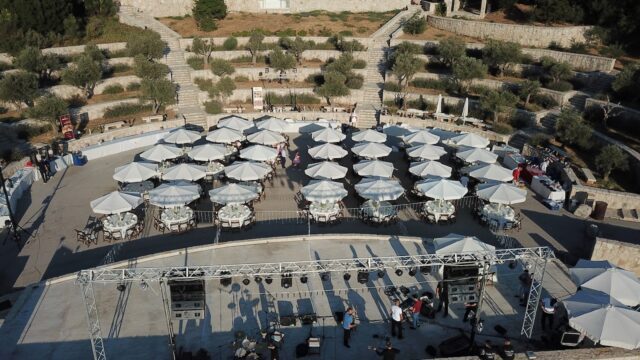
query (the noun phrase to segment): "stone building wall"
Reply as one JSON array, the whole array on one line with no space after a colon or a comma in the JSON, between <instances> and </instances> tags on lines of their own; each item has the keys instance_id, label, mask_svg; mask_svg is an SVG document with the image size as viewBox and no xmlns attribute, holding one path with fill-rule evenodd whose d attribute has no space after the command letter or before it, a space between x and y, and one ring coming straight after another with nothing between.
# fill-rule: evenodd
<instances>
[{"instance_id":1,"label":"stone building wall","mask_svg":"<svg viewBox=\"0 0 640 360\"><path fill-rule=\"evenodd\" d=\"M596 238L595 244L591 258L591 260L608 260L620 267L633 272L640 277L640 245L603 238ZM638 239L628 239L630 240L634 240L638 241Z\"/></svg>"},{"instance_id":2,"label":"stone building wall","mask_svg":"<svg viewBox=\"0 0 640 360\"><path fill-rule=\"evenodd\" d=\"M516 42L524 46L543 47L548 47L553 41L563 47L568 47L575 42L586 42L585 31L592 27L586 26L552 27L507 24L447 18L435 16L427 16L427 20L430 26L460 35L478 38L486 38L499 40Z\"/></svg>"},{"instance_id":3,"label":"stone building wall","mask_svg":"<svg viewBox=\"0 0 640 360\"><path fill-rule=\"evenodd\" d=\"M582 203L586 200L603 201L608 204L608 208L617 209L640 209L640 195L632 193L616 191L581 185L572 185L570 196L570 198L575 199Z\"/></svg>"}]
</instances>

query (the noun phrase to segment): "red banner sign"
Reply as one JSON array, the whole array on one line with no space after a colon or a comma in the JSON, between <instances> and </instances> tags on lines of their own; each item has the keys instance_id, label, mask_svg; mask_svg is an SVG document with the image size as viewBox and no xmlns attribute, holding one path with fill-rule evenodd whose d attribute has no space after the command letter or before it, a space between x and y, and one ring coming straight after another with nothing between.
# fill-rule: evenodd
<instances>
[{"instance_id":1,"label":"red banner sign","mask_svg":"<svg viewBox=\"0 0 640 360\"><path fill-rule=\"evenodd\" d=\"M62 132L62 133L65 139L74 139L75 137L73 123L72 125L71 119L69 114L65 115L60 116L60 121Z\"/></svg>"}]
</instances>

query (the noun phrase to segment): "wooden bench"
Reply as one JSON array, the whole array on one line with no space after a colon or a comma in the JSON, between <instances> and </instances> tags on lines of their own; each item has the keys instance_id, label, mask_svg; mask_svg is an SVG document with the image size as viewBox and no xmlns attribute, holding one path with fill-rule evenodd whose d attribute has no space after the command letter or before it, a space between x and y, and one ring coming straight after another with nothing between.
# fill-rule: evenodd
<instances>
[{"instance_id":1,"label":"wooden bench","mask_svg":"<svg viewBox=\"0 0 640 360\"><path fill-rule=\"evenodd\" d=\"M596 183L596 179L592 172L587 168L581 168L581 170L585 178L586 182L586 184L591 185L597 184Z\"/></svg>"},{"instance_id":2,"label":"wooden bench","mask_svg":"<svg viewBox=\"0 0 640 360\"><path fill-rule=\"evenodd\" d=\"M125 126L125 122L123 121L117 121L115 122L114 122L106 124L103 125L103 130L106 131L113 129L121 128Z\"/></svg>"},{"instance_id":3,"label":"wooden bench","mask_svg":"<svg viewBox=\"0 0 640 360\"><path fill-rule=\"evenodd\" d=\"M160 122L163 121L163 115L153 115L155 116L151 116L143 117L141 118L144 123Z\"/></svg>"}]
</instances>

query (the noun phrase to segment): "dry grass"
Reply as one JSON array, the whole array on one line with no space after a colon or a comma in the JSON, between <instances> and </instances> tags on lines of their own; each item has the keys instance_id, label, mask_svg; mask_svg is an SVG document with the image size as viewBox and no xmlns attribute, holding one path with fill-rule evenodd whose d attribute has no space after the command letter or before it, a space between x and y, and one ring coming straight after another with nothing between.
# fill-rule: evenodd
<instances>
[{"instance_id":1,"label":"dry grass","mask_svg":"<svg viewBox=\"0 0 640 360\"><path fill-rule=\"evenodd\" d=\"M228 36L255 29L262 29L272 33L288 31L295 31L297 35L316 36L324 36L328 33L334 34L346 31L357 37L366 37L374 32L395 15L395 12L379 13L341 13L311 12L313 13L289 14L267 14L231 13L224 19L217 22L218 29L210 32L205 32L198 29L192 16L180 19L172 18L161 18L160 21L184 37L203 36Z\"/></svg>"},{"instance_id":2,"label":"dry grass","mask_svg":"<svg viewBox=\"0 0 640 360\"><path fill-rule=\"evenodd\" d=\"M406 33L401 36L400 39L405 40L441 40L445 39L449 37L457 37L468 43L483 43L482 39L463 36L450 32L438 29L431 26L428 26L426 31L424 33L415 35L406 34Z\"/></svg>"}]
</instances>

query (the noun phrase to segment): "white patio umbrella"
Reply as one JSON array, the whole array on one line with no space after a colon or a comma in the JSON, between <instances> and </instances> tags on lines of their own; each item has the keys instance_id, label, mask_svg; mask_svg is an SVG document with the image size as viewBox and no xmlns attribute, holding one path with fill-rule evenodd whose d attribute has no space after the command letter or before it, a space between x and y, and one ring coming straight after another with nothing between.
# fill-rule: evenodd
<instances>
[{"instance_id":1,"label":"white patio umbrella","mask_svg":"<svg viewBox=\"0 0 640 360\"><path fill-rule=\"evenodd\" d=\"M469 107L469 101L468 96L465 100L462 111L461 117L464 118L468 117Z\"/></svg>"},{"instance_id":2,"label":"white patio umbrella","mask_svg":"<svg viewBox=\"0 0 640 360\"><path fill-rule=\"evenodd\" d=\"M185 182L172 182L163 184L154 189L149 191L149 203L156 206L167 208L183 206L199 198L200 194L198 185Z\"/></svg>"},{"instance_id":3,"label":"white patio umbrella","mask_svg":"<svg viewBox=\"0 0 640 360\"><path fill-rule=\"evenodd\" d=\"M425 144L414 146L406 149L407 155L412 158L427 160L437 160L447 153L443 147Z\"/></svg>"},{"instance_id":4,"label":"white patio umbrella","mask_svg":"<svg viewBox=\"0 0 640 360\"><path fill-rule=\"evenodd\" d=\"M280 133L286 132L289 126L287 122L281 119L269 116L266 116L256 123L256 127L259 129L264 129Z\"/></svg>"},{"instance_id":5,"label":"white patio umbrella","mask_svg":"<svg viewBox=\"0 0 640 360\"><path fill-rule=\"evenodd\" d=\"M507 205L521 203L526 201L527 191L519 188L511 184L499 183L490 183L486 184L480 184L476 192L477 196L492 203L495 203L503 205Z\"/></svg>"},{"instance_id":6,"label":"white patio umbrella","mask_svg":"<svg viewBox=\"0 0 640 360\"><path fill-rule=\"evenodd\" d=\"M496 162L498 158L498 155L494 153L483 148L463 148L458 151L456 155L459 158L468 163L482 163L491 164Z\"/></svg>"},{"instance_id":7,"label":"white patio umbrella","mask_svg":"<svg viewBox=\"0 0 640 360\"><path fill-rule=\"evenodd\" d=\"M285 142L285 138L279 133L268 130L261 130L247 136L247 139L250 143L266 145L274 145Z\"/></svg>"},{"instance_id":8,"label":"white patio umbrella","mask_svg":"<svg viewBox=\"0 0 640 360\"><path fill-rule=\"evenodd\" d=\"M570 297L563 300L561 302L567 311L568 315L573 316L578 316L589 312L604 306L611 305L624 307L625 305L609 295L602 292L587 289L585 290L580 290Z\"/></svg>"},{"instance_id":9,"label":"white patio umbrella","mask_svg":"<svg viewBox=\"0 0 640 360\"><path fill-rule=\"evenodd\" d=\"M366 160L353 165L353 168L359 176L365 177L370 176L370 177L391 178L394 170L394 167L392 163L378 160Z\"/></svg>"},{"instance_id":10,"label":"white patio umbrella","mask_svg":"<svg viewBox=\"0 0 640 360\"><path fill-rule=\"evenodd\" d=\"M228 128L220 128L211 132L207 135L206 140L215 143L231 144L232 143L243 140L245 138L241 132Z\"/></svg>"},{"instance_id":11,"label":"white patio umbrella","mask_svg":"<svg viewBox=\"0 0 640 360\"><path fill-rule=\"evenodd\" d=\"M213 189L209 191L210 201L221 204L227 204L234 203L241 204L258 198L259 194L256 192L254 187L234 183Z\"/></svg>"},{"instance_id":12,"label":"white patio umbrella","mask_svg":"<svg viewBox=\"0 0 640 360\"><path fill-rule=\"evenodd\" d=\"M427 130L421 130L414 133L404 136L403 139L404 142L411 145L428 144L432 145L438 143L440 139L438 136Z\"/></svg>"},{"instance_id":13,"label":"white patio umbrella","mask_svg":"<svg viewBox=\"0 0 640 360\"><path fill-rule=\"evenodd\" d=\"M325 143L309 149L308 152L310 156L314 159L318 159L329 160L339 159L344 157L349 153L344 149L336 144Z\"/></svg>"},{"instance_id":14,"label":"white patio umbrella","mask_svg":"<svg viewBox=\"0 0 640 360\"><path fill-rule=\"evenodd\" d=\"M268 175L272 170L272 168L264 163L252 161L246 161L242 162L235 162L231 165L227 166L224 170L227 177L240 181L254 181L262 179Z\"/></svg>"},{"instance_id":15,"label":"white patio umbrella","mask_svg":"<svg viewBox=\"0 0 640 360\"><path fill-rule=\"evenodd\" d=\"M453 116L454 115L443 113L442 110L442 106L443 98L441 94L439 94L438 97L437 103L436 110L433 114L434 117L439 118L452 118Z\"/></svg>"},{"instance_id":16,"label":"white patio umbrella","mask_svg":"<svg viewBox=\"0 0 640 360\"><path fill-rule=\"evenodd\" d=\"M171 159L177 158L183 155L183 151L179 147L163 144L158 144L140 154L140 157L146 160L154 162L160 162Z\"/></svg>"},{"instance_id":17,"label":"white patio umbrella","mask_svg":"<svg viewBox=\"0 0 640 360\"><path fill-rule=\"evenodd\" d=\"M387 135L388 136L398 137L402 137L410 134L418 130L404 125L385 125L383 128L383 133Z\"/></svg>"},{"instance_id":18,"label":"white patio umbrella","mask_svg":"<svg viewBox=\"0 0 640 360\"><path fill-rule=\"evenodd\" d=\"M490 252L495 251L495 247L480 241L476 236L466 236L452 233L444 237L434 239L435 254L469 253L472 252Z\"/></svg>"},{"instance_id":19,"label":"white patio umbrella","mask_svg":"<svg viewBox=\"0 0 640 360\"><path fill-rule=\"evenodd\" d=\"M240 157L247 160L260 161L262 162L267 161L271 161L275 160L278 155L278 153L276 149L262 145L254 145L241 150L240 151Z\"/></svg>"},{"instance_id":20,"label":"white patio umbrella","mask_svg":"<svg viewBox=\"0 0 640 360\"><path fill-rule=\"evenodd\" d=\"M192 144L198 140L202 137L200 133L193 131L188 130L181 128L171 132L163 138L163 141L167 143L177 144L181 145L182 144Z\"/></svg>"},{"instance_id":21,"label":"white patio umbrella","mask_svg":"<svg viewBox=\"0 0 640 360\"><path fill-rule=\"evenodd\" d=\"M344 178L348 170L347 168L340 165L334 162L328 161L322 161L322 162L311 164L308 167L305 171L305 174L310 177L316 179L332 179L330 180L340 179Z\"/></svg>"},{"instance_id":22,"label":"white patio umbrella","mask_svg":"<svg viewBox=\"0 0 640 360\"><path fill-rule=\"evenodd\" d=\"M590 299L584 299L584 295L580 295L577 304L573 305L569 302L569 308L565 302L565 307L570 315L569 320L569 325L576 330L582 333L596 343L606 346L612 346L632 350L640 348L640 313L634 310L611 304L589 304Z\"/></svg>"},{"instance_id":23,"label":"white patio umbrella","mask_svg":"<svg viewBox=\"0 0 640 360\"><path fill-rule=\"evenodd\" d=\"M459 135L450 139L451 143L457 146L464 146L476 148L485 148L490 144L489 140L479 135L472 133L464 133L466 134Z\"/></svg>"},{"instance_id":24,"label":"white patio umbrella","mask_svg":"<svg viewBox=\"0 0 640 360\"><path fill-rule=\"evenodd\" d=\"M196 161L211 161L224 159L229 153L228 149L224 145L207 143L207 144L196 146L190 151L188 153L188 157Z\"/></svg>"},{"instance_id":25,"label":"white patio umbrella","mask_svg":"<svg viewBox=\"0 0 640 360\"><path fill-rule=\"evenodd\" d=\"M441 141L443 141L448 140L460 135L459 133L438 128L434 128L429 130L431 133L439 137Z\"/></svg>"},{"instance_id":26,"label":"white patio umbrella","mask_svg":"<svg viewBox=\"0 0 640 360\"><path fill-rule=\"evenodd\" d=\"M486 181L508 182L513 180L512 171L501 166L496 164L480 164L478 165L469 167L462 169L462 173L468 173L468 175L479 180Z\"/></svg>"},{"instance_id":27,"label":"white patio umbrella","mask_svg":"<svg viewBox=\"0 0 640 360\"><path fill-rule=\"evenodd\" d=\"M326 180L313 180L307 185L301 188L301 192L306 200L313 202L328 203L339 201L346 197L348 193L343 184L338 182Z\"/></svg>"},{"instance_id":28,"label":"white patio umbrella","mask_svg":"<svg viewBox=\"0 0 640 360\"><path fill-rule=\"evenodd\" d=\"M447 178L451 176L452 168L441 163L437 161L424 161L420 162L413 162L410 164L409 171L413 174L420 177L432 177Z\"/></svg>"},{"instance_id":29,"label":"white patio umbrella","mask_svg":"<svg viewBox=\"0 0 640 360\"><path fill-rule=\"evenodd\" d=\"M640 281L634 273L626 270L615 267L609 267L613 264L601 262L593 262L586 260L580 260L573 269L569 269L574 282L583 289L589 289L602 292L610 295L622 303L628 306L635 306L640 304ZM600 272L596 273L597 266L601 265Z\"/></svg>"},{"instance_id":30,"label":"white patio umbrella","mask_svg":"<svg viewBox=\"0 0 640 360\"><path fill-rule=\"evenodd\" d=\"M392 149L384 144L366 142L364 143L359 143L352 147L351 151L355 154L361 157L372 159L383 157L389 155Z\"/></svg>"},{"instance_id":31,"label":"white patio umbrella","mask_svg":"<svg viewBox=\"0 0 640 360\"><path fill-rule=\"evenodd\" d=\"M384 143L387 138L387 134L383 133L370 129L365 130L354 133L351 137L354 142L365 142L380 143Z\"/></svg>"},{"instance_id":32,"label":"white patio umbrella","mask_svg":"<svg viewBox=\"0 0 640 360\"><path fill-rule=\"evenodd\" d=\"M116 191L115 191L90 202L90 206L93 212L99 214L117 214L131 210L140 205L143 201L142 197Z\"/></svg>"},{"instance_id":33,"label":"white patio umbrella","mask_svg":"<svg viewBox=\"0 0 640 360\"><path fill-rule=\"evenodd\" d=\"M162 175L162 180L174 181L179 180L192 181L196 181L205 177L207 169L205 166L187 163L183 163L171 167L166 170Z\"/></svg>"},{"instance_id":34,"label":"white patio umbrella","mask_svg":"<svg viewBox=\"0 0 640 360\"><path fill-rule=\"evenodd\" d=\"M321 130L316 131L311 134L313 140L317 142L330 143L337 143L342 141L347 137L343 133L339 131L329 127Z\"/></svg>"},{"instance_id":35,"label":"white patio umbrella","mask_svg":"<svg viewBox=\"0 0 640 360\"><path fill-rule=\"evenodd\" d=\"M239 116L235 115L231 115L223 118L218 121L217 128L227 128L235 130L241 133L250 128L254 127L254 123L249 120Z\"/></svg>"},{"instance_id":36,"label":"white patio umbrella","mask_svg":"<svg viewBox=\"0 0 640 360\"><path fill-rule=\"evenodd\" d=\"M373 178L365 178L355 185L355 189L361 197L375 201L384 201L395 200L404 194L404 189L401 185L398 180Z\"/></svg>"},{"instance_id":37,"label":"white patio umbrella","mask_svg":"<svg viewBox=\"0 0 640 360\"><path fill-rule=\"evenodd\" d=\"M140 182L144 181L148 179L159 175L158 170L158 165L154 163L136 162L132 162L132 163L122 166L115 168L113 178L114 180L127 183Z\"/></svg>"},{"instance_id":38,"label":"white patio umbrella","mask_svg":"<svg viewBox=\"0 0 640 360\"><path fill-rule=\"evenodd\" d=\"M444 201L460 199L465 196L468 191L468 189L458 181L433 178L435 179L428 179L420 181L415 184L416 189L421 192L427 197L439 200L446 200Z\"/></svg>"}]
</instances>

